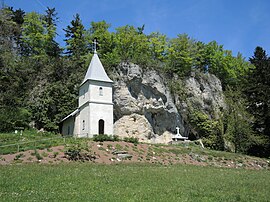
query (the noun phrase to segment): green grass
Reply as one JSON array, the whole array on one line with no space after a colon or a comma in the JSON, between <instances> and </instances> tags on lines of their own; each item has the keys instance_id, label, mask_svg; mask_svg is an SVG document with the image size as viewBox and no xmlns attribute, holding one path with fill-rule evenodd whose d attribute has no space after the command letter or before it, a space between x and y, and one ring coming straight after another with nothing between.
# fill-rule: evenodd
<instances>
[{"instance_id":1,"label":"green grass","mask_svg":"<svg viewBox=\"0 0 270 202\"><path fill-rule=\"evenodd\" d=\"M128 165L102 165L79 163L70 163L72 164L48 165L32 164L4 166L0 166L0 200L3 201L216 201L269 201L270 197L269 186L270 188L270 172L239 169L225 169L209 167L201 167L182 165L169 166L147 165L140 165L136 164Z\"/></svg>"},{"instance_id":2,"label":"green grass","mask_svg":"<svg viewBox=\"0 0 270 202\"><path fill-rule=\"evenodd\" d=\"M54 146L69 144L82 143L87 141L90 139L68 137L62 138L61 134L56 134L48 132L42 132L38 133L37 131L33 130L27 130L23 132L23 135L20 135L20 133L14 134L16 133L0 133L0 155L3 154L7 154L14 153L18 152L18 148L20 152L30 150L39 149L43 149L48 148ZM7 146L7 145L11 145L12 146ZM19 143L19 147L18 146Z\"/></svg>"}]
</instances>

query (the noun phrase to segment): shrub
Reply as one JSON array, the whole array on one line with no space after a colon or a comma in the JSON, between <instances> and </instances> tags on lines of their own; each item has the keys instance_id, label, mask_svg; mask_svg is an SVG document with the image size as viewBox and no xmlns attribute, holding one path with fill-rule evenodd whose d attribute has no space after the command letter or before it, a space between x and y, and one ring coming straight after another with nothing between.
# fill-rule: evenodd
<instances>
[{"instance_id":1,"label":"shrub","mask_svg":"<svg viewBox=\"0 0 270 202\"><path fill-rule=\"evenodd\" d=\"M125 137L124 140L126 142L135 143L133 144L138 144L139 143L139 139L135 137Z\"/></svg>"},{"instance_id":2,"label":"shrub","mask_svg":"<svg viewBox=\"0 0 270 202\"><path fill-rule=\"evenodd\" d=\"M25 156L23 155L25 154L21 153L17 155L16 155L14 159L14 160L18 160L23 157Z\"/></svg>"},{"instance_id":3,"label":"shrub","mask_svg":"<svg viewBox=\"0 0 270 202\"><path fill-rule=\"evenodd\" d=\"M37 159L38 160L42 160L43 158L38 152L37 150L34 150L34 155Z\"/></svg>"},{"instance_id":4,"label":"shrub","mask_svg":"<svg viewBox=\"0 0 270 202\"><path fill-rule=\"evenodd\" d=\"M77 144L70 146L65 152L66 157L68 160L75 161L83 161L81 162L88 161L92 161L96 159L96 156L87 152L86 151L82 144Z\"/></svg>"},{"instance_id":5,"label":"shrub","mask_svg":"<svg viewBox=\"0 0 270 202\"><path fill-rule=\"evenodd\" d=\"M112 135L101 134L97 135L94 135L93 140L97 142L112 141L119 141L119 137L115 135L114 136Z\"/></svg>"}]
</instances>

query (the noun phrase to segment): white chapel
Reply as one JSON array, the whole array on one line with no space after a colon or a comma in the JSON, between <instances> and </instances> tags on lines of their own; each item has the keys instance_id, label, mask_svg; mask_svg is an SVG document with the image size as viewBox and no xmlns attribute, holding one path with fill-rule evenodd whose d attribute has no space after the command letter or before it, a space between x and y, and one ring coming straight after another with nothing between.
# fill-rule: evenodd
<instances>
[{"instance_id":1,"label":"white chapel","mask_svg":"<svg viewBox=\"0 0 270 202\"><path fill-rule=\"evenodd\" d=\"M96 134L104 134L113 135L113 112L112 91L112 87L113 81L110 79L105 71L96 51L95 51L85 76L79 90L79 95L78 108L73 112L67 116L62 120L62 126L61 133L64 135L73 135L79 137L92 137Z\"/></svg>"}]
</instances>

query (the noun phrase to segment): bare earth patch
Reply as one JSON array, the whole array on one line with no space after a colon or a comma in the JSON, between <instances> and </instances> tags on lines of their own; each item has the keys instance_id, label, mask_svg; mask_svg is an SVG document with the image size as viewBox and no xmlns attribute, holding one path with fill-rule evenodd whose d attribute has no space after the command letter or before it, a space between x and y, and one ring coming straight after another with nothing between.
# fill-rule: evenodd
<instances>
[{"instance_id":1,"label":"bare earth patch","mask_svg":"<svg viewBox=\"0 0 270 202\"><path fill-rule=\"evenodd\" d=\"M89 141L87 144L87 151L83 151L84 155L95 157L87 161L94 163L108 164L125 163L147 163L164 165L177 164L187 164L205 166L225 167L230 168L263 169L270 169L270 164L268 160L249 156L244 156L235 158L231 158L219 156L213 156L208 154L204 154L203 149L201 153L192 151L188 146L184 147L179 147L167 145L162 146L160 145L143 144L141 143L137 145L132 143L122 142L97 142ZM55 164L65 162L67 163L72 161L66 153L68 147L62 146L57 146L41 150L30 150L14 154L2 155L0 157L0 165L28 163Z\"/></svg>"}]
</instances>

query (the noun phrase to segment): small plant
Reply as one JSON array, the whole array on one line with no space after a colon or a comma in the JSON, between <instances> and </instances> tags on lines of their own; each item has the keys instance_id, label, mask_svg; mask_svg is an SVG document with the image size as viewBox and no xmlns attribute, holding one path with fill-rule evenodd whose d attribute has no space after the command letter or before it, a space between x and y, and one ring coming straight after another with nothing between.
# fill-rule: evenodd
<instances>
[{"instance_id":1,"label":"small plant","mask_svg":"<svg viewBox=\"0 0 270 202\"><path fill-rule=\"evenodd\" d=\"M123 148L120 144L116 144L115 148L117 149L115 150L122 150Z\"/></svg>"},{"instance_id":2,"label":"small plant","mask_svg":"<svg viewBox=\"0 0 270 202\"><path fill-rule=\"evenodd\" d=\"M24 153L19 153L21 154L16 155L14 159L14 160L18 160L26 155L22 154Z\"/></svg>"},{"instance_id":3,"label":"small plant","mask_svg":"<svg viewBox=\"0 0 270 202\"><path fill-rule=\"evenodd\" d=\"M58 156L59 152L53 152L53 157L56 158Z\"/></svg>"},{"instance_id":4,"label":"small plant","mask_svg":"<svg viewBox=\"0 0 270 202\"><path fill-rule=\"evenodd\" d=\"M110 144L108 144L107 147L109 150L113 150L112 149L113 146Z\"/></svg>"},{"instance_id":5,"label":"small plant","mask_svg":"<svg viewBox=\"0 0 270 202\"><path fill-rule=\"evenodd\" d=\"M237 162L242 164L243 162L243 160L242 159L238 159Z\"/></svg>"},{"instance_id":6,"label":"small plant","mask_svg":"<svg viewBox=\"0 0 270 202\"><path fill-rule=\"evenodd\" d=\"M95 152L94 155L92 154L87 153L89 152L85 152L85 148L84 150L80 144L75 144L77 145L73 145L68 148L67 149L65 152L66 157L68 160L77 161L83 161L81 162L88 161L92 161L96 159Z\"/></svg>"},{"instance_id":7,"label":"small plant","mask_svg":"<svg viewBox=\"0 0 270 202\"><path fill-rule=\"evenodd\" d=\"M213 159L213 157L212 156L208 156L208 160L212 161Z\"/></svg>"},{"instance_id":8,"label":"small plant","mask_svg":"<svg viewBox=\"0 0 270 202\"><path fill-rule=\"evenodd\" d=\"M93 140L94 141L98 142L111 141L119 141L119 137L115 135L115 136L103 134L98 134L100 135L94 135Z\"/></svg>"},{"instance_id":9,"label":"small plant","mask_svg":"<svg viewBox=\"0 0 270 202\"><path fill-rule=\"evenodd\" d=\"M124 137L124 141L127 142L129 142L135 144L135 145L139 143L139 139L135 137Z\"/></svg>"},{"instance_id":10,"label":"small plant","mask_svg":"<svg viewBox=\"0 0 270 202\"><path fill-rule=\"evenodd\" d=\"M98 150L105 151L106 151L103 147L99 147Z\"/></svg>"},{"instance_id":11,"label":"small plant","mask_svg":"<svg viewBox=\"0 0 270 202\"><path fill-rule=\"evenodd\" d=\"M50 148L47 148L48 153L49 152L50 152L54 151Z\"/></svg>"},{"instance_id":12,"label":"small plant","mask_svg":"<svg viewBox=\"0 0 270 202\"><path fill-rule=\"evenodd\" d=\"M34 150L34 155L37 159L38 160L42 160L43 158L38 152L37 150Z\"/></svg>"},{"instance_id":13,"label":"small plant","mask_svg":"<svg viewBox=\"0 0 270 202\"><path fill-rule=\"evenodd\" d=\"M44 152L42 152L42 156L45 157L49 156L48 155L48 153Z\"/></svg>"},{"instance_id":14,"label":"small plant","mask_svg":"<svg viewBox=\"0 0 270 202\"><path fill-rule=\"evenodd\" d=\"M34 159L32 157L28 157L27 159L28 161L32 161Z\"/></svg>"}]
</instances>

